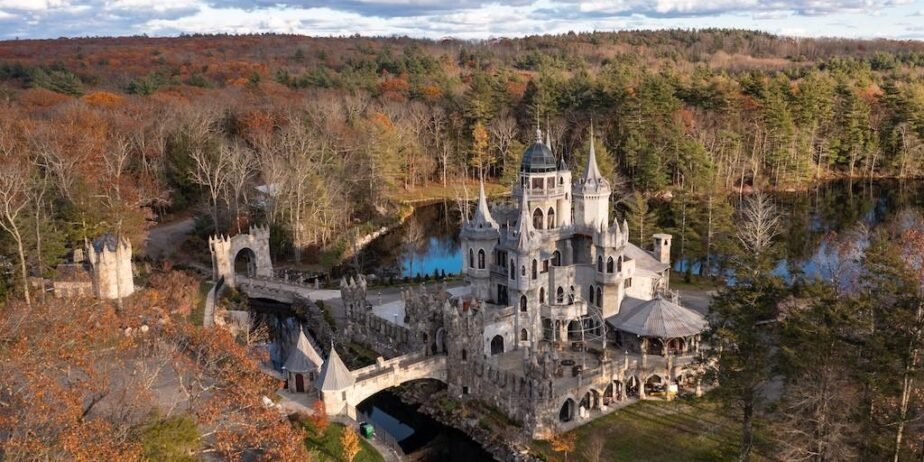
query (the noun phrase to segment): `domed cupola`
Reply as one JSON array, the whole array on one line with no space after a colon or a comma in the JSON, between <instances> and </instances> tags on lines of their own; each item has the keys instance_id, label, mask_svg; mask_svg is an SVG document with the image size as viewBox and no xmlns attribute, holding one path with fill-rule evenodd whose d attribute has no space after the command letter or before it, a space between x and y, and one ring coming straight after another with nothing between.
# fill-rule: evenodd
<instances>
[{"instance_id":1,"label":"domed cupola","mask_svg":"<svg viewBox=\"0 0 924 462\"><path fill-rule=\"evenodd\" d=\"M558 168L556 159L548 145L543 143L541 138L542 132L537 128L535 141L525 150L521 164L520 171L524 173L543 173L556 171Z\"/></svg>"}]
</instances>

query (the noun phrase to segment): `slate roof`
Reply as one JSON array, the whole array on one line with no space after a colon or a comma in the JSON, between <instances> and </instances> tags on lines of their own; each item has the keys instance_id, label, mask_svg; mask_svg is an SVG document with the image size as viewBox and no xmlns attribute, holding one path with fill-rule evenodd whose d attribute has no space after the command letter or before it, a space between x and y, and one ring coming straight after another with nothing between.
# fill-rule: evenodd
<instances>
[{"instance_id":1,"label":"slate roof","mask_svg":"<svg viewBox=\"0 0 924 462\"><path fill-rule=\"evenodd\" d=\"M707 328L708 324L704 317L698 312L681 306L663 298L659 294L654 299L642 302L628 297L624 300L619 314L607 318L607 323L619 330L646 337L668 338L687 337L701 333Z\"/></svg>"},{"instance_id":2,"label":"slate roof","mask_svg":"<svg viewBox=\"0 0 924 462\"><path fill-rule=\"evenodd\" d=\"M641 270L649 271L653 273L660 273L669 267L669 265L662 263L649 252L632 243L627 243L625 247L624 256L635 261L636 269Z\"/></svg>"},{"instance_id":3,"label":"slate roof","mask_svg":"<svg viewBox=\"0 0 924 462\"><path fill-rule=\"evenodd\" d=\"M318 370L324 363L324 361L312 345L303 330L299 329L299 337L296 346L287 359L284 366L288 371L299 373L303 373Z\"/></svg>"},{"instance_id":4,"label":"slate roof","mask_svg":"<svg viewBox=\"0 0 924 462\"><path fill-rule=\"evenodd\" d=\"M351 386L355 383L355 379L349 370L339 357L335 349L332 348L329 356L327 360L323 365L320 373L315 385L317 389L324 391L337 391L345 389Z\"/></svg>"}]
</instances>

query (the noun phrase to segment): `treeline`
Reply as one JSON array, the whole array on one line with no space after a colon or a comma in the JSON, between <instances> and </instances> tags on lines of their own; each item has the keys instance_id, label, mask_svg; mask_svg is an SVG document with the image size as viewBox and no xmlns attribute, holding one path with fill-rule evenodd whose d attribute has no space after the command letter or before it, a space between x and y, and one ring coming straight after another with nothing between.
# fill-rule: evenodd
<instances>
[{"instance_id":1,"label":"treeline","mask_svg":"<svg viewBox=\"0 0 924 462\"><path fill-rule=\"evenodd\" d=\"M747 31L709 30L576 34L483 42L427 41L404 38L314 38L270 35L20 41L0 42L0 139L9 207L2 218L6 276L47 274L68 248L103 231L118 232L139 240L147 218L208 203L197 233L234 232L252 222L268 222L275 227L276 249L300 255L302 248L326 248L332 258L346 248L350 233L377 227L394 216L393 192L483 174L508 184L514 177L523 148L532 141L537 123L548 133L552 144L577 173L583 167L593 123L600 165L615 185L649 194L671 189L697 202L705 195L755 187L793 187L828 176L920 176L924 171L924 97L920 43L885 41L796 40Z\"/></svg>"},{"instance_id":2,"label":"treeline","mask_svg":"<svg viewBox=\"0 0 924 462\"><path fill-rule=\"evenodd\" d=\"M829 242L834 258L818 278L796 276L790 285L772 271L779 253L783 219L762 193L748 198L738 216L739 227L732 264L735 284L720 289L710 308L710 329L707 336L712 348L703 363L703 373L718 382L713 396L736 413L741 425L740 460L748 460L753 453L773 454L781 460L841 461L846 460L917 460L924 456L924 393L921 354L924 346L924 221L919 213L910 209L872 231L860 225Z\"/></svg>"}]
</instances>

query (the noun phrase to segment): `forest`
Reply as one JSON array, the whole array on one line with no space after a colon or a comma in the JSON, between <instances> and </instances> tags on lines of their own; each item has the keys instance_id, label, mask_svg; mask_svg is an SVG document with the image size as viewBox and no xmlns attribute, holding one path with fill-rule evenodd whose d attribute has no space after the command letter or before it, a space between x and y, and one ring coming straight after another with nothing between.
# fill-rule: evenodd
<instances>
[{"instance_id":1,"label":"forest","mask_svg":"<svg viewBox=\"0 0 924 462\"><path fill-rule=\"evenodd\" d=\"M920 213L907 210L876 230L857 227L864 249L831 243L843 264L819 283L799 276L786 281L772 270L780 251L804 244L804 236L786 234L785 220L760 192L801 190L831 179L919 181L924 174L924 43L883 40L798 39L745 30L708 29L564 34L476 42L362 37L319 38L279 35L90 38L0 41L0 377L0 460L142 460L158 453L146 445L163 437L227 459L306 460L300 428L282 423L260 405L260 396L277 385L260 373L246 343L226 333L212 335L193 325L198 280L165 262L137 259L142 293L119 305L47 298L33 287L33 278L50 277L82 242L108 232L125 236L141 254L147 230L156 223L195 216L192 244L204 250L212 233L236 234L251 224L270 224L274 257L334 264L347 249L351 238L397 220L408 197L480 179L506 187L513 183L521 154L540 128L564 163L581 173L593 131L597 160L618 196L617 215L629 218L632 242L645 243L656 229L676 234L675 261L695 262L701 275L735 280L718 292L712 307L710 341L716 347L716 396L741 422L741 461L758 451L778 453L783 460L916 460L924 454L921 354L924 344L924 234ZM164 375L178 380L185 395L184 419L161 419L149 401ZM49 373L65 378L41 393ZM194 426L208 430L208 444L200 443ZM674 280L691 280L693 264ZM846 205L828 214L856 213Z\"/></svg>"}]
</instances>

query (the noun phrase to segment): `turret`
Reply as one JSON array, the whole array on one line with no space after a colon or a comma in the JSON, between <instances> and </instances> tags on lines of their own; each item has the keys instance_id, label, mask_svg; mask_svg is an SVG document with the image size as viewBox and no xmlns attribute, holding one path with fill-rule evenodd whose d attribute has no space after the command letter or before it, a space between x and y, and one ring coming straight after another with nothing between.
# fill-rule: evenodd
<instances>
[{"instance_id":1,"label":"turret","mask_svg":"<svg viewBox=\"0 0 924 462\"><path fill-rule=\"evenodd\" d=\"M596 159L593 128L591 127L591 140L587 164L584 173L572 187L572 192L574 204L574 224L598 229L601 225L609 223L609 201L611 190L609 183L599 171Z\"/></svg>"},{"instance_id":2,"label":"turret","mask_svg":"<svg viewBox=\"0 0 924 462\"><path fill-rule=\"evenodd\" d=\"M491 294L490 287L490 271L489 266L494 252L494 248L500 236L499 226L490 213L485 192L483 179L480 184L479 197L474 217L463 225L461 235L464 258L463 266L466 279L473 288L473 294L478 298L483 300L490 299Z\"/></svg>"},{"instance_id":3,"label":"turret","mask_svg":"<svg viewBox=\"0 0 924 462\"><path fill-rule=\"evenodd\" d=\"M127 239L115 237L109 233L94 240L91 244L87 242L87 252L92 270L94 289L98 298L115 299L131 295L134 291L133 273L131 260L132 254L132 248L130 243Z\"/></svg>"}]
</instances>

